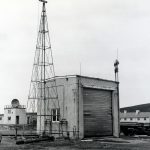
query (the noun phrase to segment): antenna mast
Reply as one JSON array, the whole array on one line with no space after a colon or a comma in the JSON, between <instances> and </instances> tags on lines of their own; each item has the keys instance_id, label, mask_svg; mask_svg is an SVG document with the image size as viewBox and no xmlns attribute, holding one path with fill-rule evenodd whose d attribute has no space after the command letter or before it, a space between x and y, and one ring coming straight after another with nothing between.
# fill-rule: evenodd
<instances>
[{"instance_id":1,"label":"antenna mast","mask_svg":"<svg viewBox=\"0 0 150 150\"><path fill-rule=\"evenodd\" d=\"M115 77L115 81L118 82L119 82L119 75L118 74L119 70L118 65L119 65L118 56L118 48L117 51L117 58L114 63L114 67Z\"/></svg>"},{"instance_id":2,"label":"antenna mast","mask_svg":"<svg viewBox=\"0 0 150 150\"><path fill-rule=\"evenodd\" d=\"M46 134L47 130L46 124L47 120L51 120L51 116L49 102L51 99L56 107L58 107L59 103L58 101L58 97L56 85L55 74L54 68L53 59L50 41L48 26L45 3L46 5L47 1L43 0L38 0L43 3L42 4L42 10L38 35L37 40L36 49L33 67L31 80L29 93L28 100L27 108L29 112L37 112L37 126L38 132L43 134L44 135ZM50 80L51 78L51 81L48 85L47 80Z\"/></svg>"}]
</instances>

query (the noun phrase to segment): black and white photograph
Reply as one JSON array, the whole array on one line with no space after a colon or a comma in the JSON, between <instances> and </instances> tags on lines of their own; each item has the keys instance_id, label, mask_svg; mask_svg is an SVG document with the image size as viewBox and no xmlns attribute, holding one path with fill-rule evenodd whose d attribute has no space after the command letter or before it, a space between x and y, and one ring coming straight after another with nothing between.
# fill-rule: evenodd
<instances>
[{"instance_id":1,"label":"black and white photograph","mask_svg":"<svg viewBox=\"0 0 150 150\"><path fill-rule=\"evenodd\" d=\"M150 144L150 73L149 69L150 59L150 1L146 0L6 0L8 1L0 0L0 99L0 150L83 150L150 150Z\"/></svg>"}]
</instances>

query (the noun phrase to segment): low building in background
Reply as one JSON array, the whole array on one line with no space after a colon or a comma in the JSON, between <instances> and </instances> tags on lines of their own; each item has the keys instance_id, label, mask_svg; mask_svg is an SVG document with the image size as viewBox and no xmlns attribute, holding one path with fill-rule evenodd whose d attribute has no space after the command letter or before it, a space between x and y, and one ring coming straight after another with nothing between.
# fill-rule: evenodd
<instances>
[{"instance_id":1,"label":"low building in background","mask_svg":"<svg viewBox=\"0 0 150 150\"><path fill-rule=\"evenodd\" d=\"M25 124L27 123L26 114L26 107L24 105L20 105L19 101L17 99L13 99L11 103L11 105L6 105L4 108L4 124Z\"/></svg>"},{"instance_id":2,"label":"low building in background","mask_svg":"<svg viewBox=\"0 0 150 150\"><path fill-rule=\"evenodd\" d=\"M149 127L150 123L150 105L149 103L147 104L137 105L129 107L121 108L120 111L120 122L131 122L144 123L145 127L147 124Z\"/></svg>"},{"instance_id":3,"label":"low building in background","mask_svg":"<svg viewBox=\"0 0 150 150\"><path fill-rule=\"evenodd\" d=\"M133 122L144 123L146 126L146 124L149 125L150 123L150 112L141 112L138 110L135 112L128 112L126 111L122 113L120 113L120 122Z\"/></svg>"},{"instance_id":4,"label":"low building in background","mask_svg":"<svg viewBox=\"0 0 150 150\"><path fill-rule=\"evenodd\" d=\"M27 114L25 105L20 105L19 100L15 99L14 99L11 101L11 105L6 105L4 108L4 114L0 114L0 124L7 125L32 125L36 126L37 118L37 113L28 113Z\"/></svg>"},{"instance_id":5,"label":"low building in background","mask_svg":"<svg viewBox=\"0 0 150 150\"><path fill-rule=\"evenodd\" d=\"M27 121L27 125L32 125L36 126L37 122L37 113L35 113L27 112L26 115Z\"/></svg>"}]
</instances>

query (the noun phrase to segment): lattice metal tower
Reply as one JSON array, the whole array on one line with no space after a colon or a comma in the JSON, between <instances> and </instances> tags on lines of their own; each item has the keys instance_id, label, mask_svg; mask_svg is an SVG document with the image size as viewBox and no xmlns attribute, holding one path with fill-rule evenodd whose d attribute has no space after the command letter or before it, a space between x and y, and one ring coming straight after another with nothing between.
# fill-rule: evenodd
<instances>
[{"instance_id":1,"label":"lattice metal tower","mask_svg":"<svg viewBox=\"0 0 150 150\"><path fill-rule=\"evenodd\" d=\"M46 132L46 120L52 115L48 113L49 109L49 101L53 100L54 105L57 105L56 107L58 107L58 96L57 92L54 67L53 60L53 59L50 41L48 26L45 3L46 5L47 1L43 0L38 0L43 3L42 4L42 10L38 35L37 40L35 55L33 67L31 80L27 107L28 112L37 112L37 117L39 117L40 129L41 132L44 133ZM47 85L47 80L51 80L52 81L48 84Z\"/></svg>"}]
</instances>

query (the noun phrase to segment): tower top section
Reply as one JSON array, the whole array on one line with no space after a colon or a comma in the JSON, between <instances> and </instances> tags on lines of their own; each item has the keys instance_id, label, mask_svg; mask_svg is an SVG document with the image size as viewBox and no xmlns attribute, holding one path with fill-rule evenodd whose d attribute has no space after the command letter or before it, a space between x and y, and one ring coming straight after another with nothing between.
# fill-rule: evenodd
<instances>
[{"instance_id":1,"label":"tower top section","mask_svg":"<svg viewBox=\"0 0 150 150\"><path fill-rule=\"evenodd\" d=\"M47 1L43 0L39 0L40 2L47 3Z\"/></svg>"}]
</instances>

